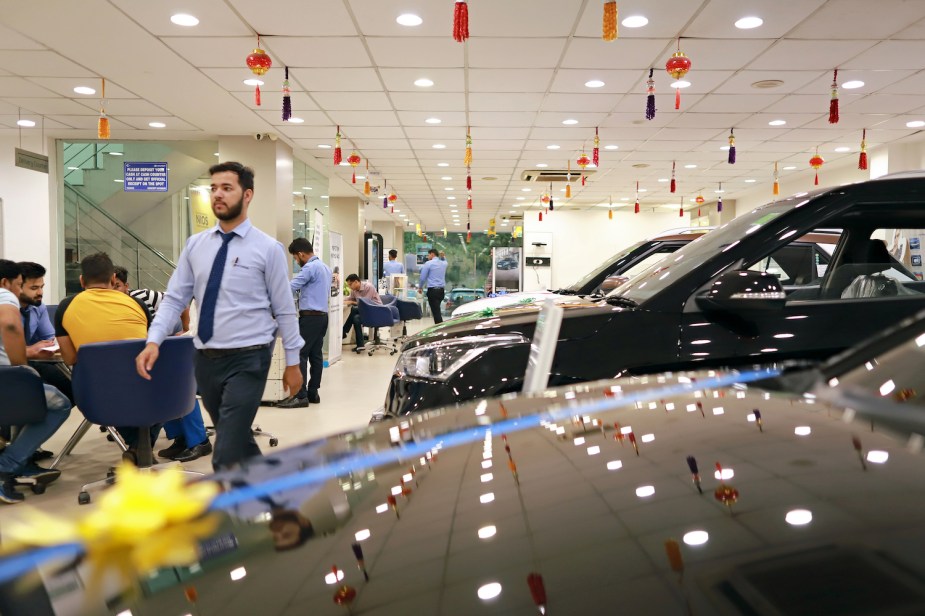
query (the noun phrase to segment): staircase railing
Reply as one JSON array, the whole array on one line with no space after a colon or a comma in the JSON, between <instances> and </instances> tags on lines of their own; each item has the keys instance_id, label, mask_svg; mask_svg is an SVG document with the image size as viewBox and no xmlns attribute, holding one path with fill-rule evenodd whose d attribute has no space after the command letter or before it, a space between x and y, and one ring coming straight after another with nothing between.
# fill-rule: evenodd
<instances>
[{"instance_id":1,"label":"staircase railing","mask_svg":"<svg viewBox=\"0 0 925 616\"><path fill-rule=\"evenodd\" d=\"M164 290L176 264L160 251L150 245L87 197L71 186L65 184L65 247L72 257L65 265L65 286L68 294L80 291L79 276L79 262L83 257L96 252L108 252L116 264L125 267L134 278L129 281L131 288L149 288L157 290Z\"/></svg>"}]
</instances>

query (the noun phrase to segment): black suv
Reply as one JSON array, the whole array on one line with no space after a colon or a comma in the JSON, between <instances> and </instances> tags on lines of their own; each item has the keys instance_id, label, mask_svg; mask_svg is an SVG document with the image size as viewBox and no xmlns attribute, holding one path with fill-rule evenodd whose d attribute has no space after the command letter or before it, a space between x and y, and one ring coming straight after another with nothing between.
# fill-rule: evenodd
<instances>
[{"instance_id":1,"label":"black suv","mask_svg":"<svg viewBox=\"0 0 925 616\"><path fill-rule=\"evenodd\" d=\"M702 367L821 361L925 307L925 282L921 281L921 246L925 233L925 172L897 174L866 182L795 195L758 208L701 237L628 281L596 305L566 305L549 382L550 386L627 374ZM425 331L405 342L385 400L385 415L398 415L461 401L520 390L537 317L537 311L512 309L495 315L454 320ZM833 229L841 234L830 258L825 258L813 242L813 234L830 237Z\"/></svg>"}]
</instances>

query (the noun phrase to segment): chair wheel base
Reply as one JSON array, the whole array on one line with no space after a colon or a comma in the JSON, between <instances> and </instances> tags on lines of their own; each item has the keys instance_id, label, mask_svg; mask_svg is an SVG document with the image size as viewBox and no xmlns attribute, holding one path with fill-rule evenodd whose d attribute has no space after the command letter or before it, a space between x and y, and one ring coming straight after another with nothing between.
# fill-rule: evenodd
<instances>
[{"instance_id":1,"label":"chair wheel base","mask_svg":"<svg viewBox=\"0 0 925 616\"><path fill-rule=\"evenodd\" d=\"M78 496L78 503L81 505L85 505L91 503L91 498L89 492L80 492Z\"/></svg>"},{"instance_id":2,"label":"chair wheel base","mask_svg":"<svg viewBox=\"0 0 925 616\"><path fill-rule=\"evenodd\" d=\"M271 438L269 441L269 445L270 447L274 447L278 446L278 439L276 438Z\"/></svg>"},{"instance_id":3,"label":"chair wheel base","mask_svg":"<svg viewBox=\"0 0 925 616\"><path fill-rule=\"evenodd\" d=\"M37 495L45 494L46 489L46 485L44 484L38 483L29 487L33 493Z\"/></svg>"},{"instance_id":4,"label":"chair wheel base","mask_svg":"<svg viewBox=\"0 0 925 616\"><path fill-rule=\"evenodd\" d=\"M373 356L374 352L373 351L369 351L371 352L368 352L368 356Z\"/></svg>"},{"instance_id":5,"label":"chair wheel base","mask_svg":"<svg viewBox=\"0 0 925 616\"><path fill-rule=\"evenodd\" d=\"M396 354L397 352L397 350L393 350L390 352L390 356L392 356Z\"/></svg>"}]
</instances>

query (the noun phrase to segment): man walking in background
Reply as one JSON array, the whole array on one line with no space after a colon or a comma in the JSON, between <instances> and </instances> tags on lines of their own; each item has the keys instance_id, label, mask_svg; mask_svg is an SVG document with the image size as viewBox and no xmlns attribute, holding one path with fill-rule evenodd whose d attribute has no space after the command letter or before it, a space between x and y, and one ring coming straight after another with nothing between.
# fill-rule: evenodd
<instances>
[{"instance_id":1,"label":"man walking in background","mask_svg":"<svg viewBox=\"0 0 925 616\"><path fill-rule=\"evenodd\" d=\"M441 304L445 294L445 277L448 261L438 258L438 251L432 248L428 251L427 262L421 267L420 282L422 288L426 289L427 300L434 318L434 324L443 323Z\"/></svg>"},{"instance_id":2,"label":"man walking in background","mask_svg":"<svg viewBox=\"0 0 925 616\"><path fill-rule=\"evenodd\" d=\"M284 387L293 395L300 390L303 382L299 367L299 352L303 345L288 279L289 263L281 243L253 226L247 215L254 193L254 171L238 162L226 162L211 166L211 208L218 221L215 227L189 237L148 335L148 343L136 359L136 367L142 377L148 379L159 354L159 346L171 332L181 313L194 297L199 308L198 331L194 341L196 347L195 368L198 390L217 431L212 462L215 469L228 468L261 453L251 430L265 387L277 332L281 335L286 356L286 367L283 377Z\"/></svg>"},{"instance_id":3,"label":"man walking in background","mask_svg":"<svg viewBox=\"0 0 925 616\"><path fill-rule=\"evenodd\" d=\"M291 291L298 294L299 322L299 331L304 343L299 354L299 367L305 387L296 392L290 392L291 397L276 405L281 408L296 408L307 407L309 403L320 404L319 390L323 371L323 339L328 327L328 304L332 274L331 269L314 254L312 243L305 238L297 238L289 245L289 251L302 269L290 282Z\"/></svg>"}]
</instances>

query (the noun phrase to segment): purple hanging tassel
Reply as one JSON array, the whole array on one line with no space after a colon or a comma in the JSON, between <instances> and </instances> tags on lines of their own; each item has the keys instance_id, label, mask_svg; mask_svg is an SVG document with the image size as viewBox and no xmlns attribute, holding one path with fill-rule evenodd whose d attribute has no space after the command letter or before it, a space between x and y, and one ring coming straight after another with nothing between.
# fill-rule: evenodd
<instances>
[{"instance_id":1,"label":"purple hanging tassel","mask_svg":"<svg viewBox=\"0 0 925 616\"><path fill-rule=\"evenodd\" d=\"M653 75L654 69L650 68L649 75L647 82L647 92L646 115L646 120L653 120L656 114L655 97L655 92Z\"/></svg>"},{"instance_id":2,"label":"purple hanging tassel","mask_svg":"<svg viewBox=\"0 0 925 616\"><path fill-rule=\"evenodd\" d=\"M550 196L549 205L549 210L552 211L554 210L554 200L552 196Z\"/></svg>"},{"instance_id":3,"label":"purple hanging tassel","mask_svg":"<svg viewBox=\"0 0 925 616\"><path fill-rule=\"evenodd\" d=\"M288 121L292 116L292 110L290 92L290 86L288 69L288 65L285 69L285 76L282 89L283 93L282 121Z\"/></svg>"},{"instance_id":4,"label":"purple hanging tassel","mask_svg":"<svg viewBox=\"0 0 925 616\"><path fill-rule=\"evenodd\" d=\"M384 209L388 208L388 197L383 197L383 207Z\"/></svg>"},{"instance_id":5,"label":"purple hanging tassel","mask_svg":"<svg viewBox=\"0 0 925 616\"><path fill-rule=\"evenodd\" d=\"M717 212L720 213L723 211L723 206L722 199L721 195L718 199L717 206Z\"/></svg>"},{"instance_id":6,"label":"purple hanging tassel","mask_svg":"<svg viewBox=\"0 0 925 616\"><path fill-rule=\"evenodd\" d=\"M729 141L728 158L728 164L735 164L736 160L736 149L735 144L734 129L730 129Z\"/></svg>"}]
</instances>

